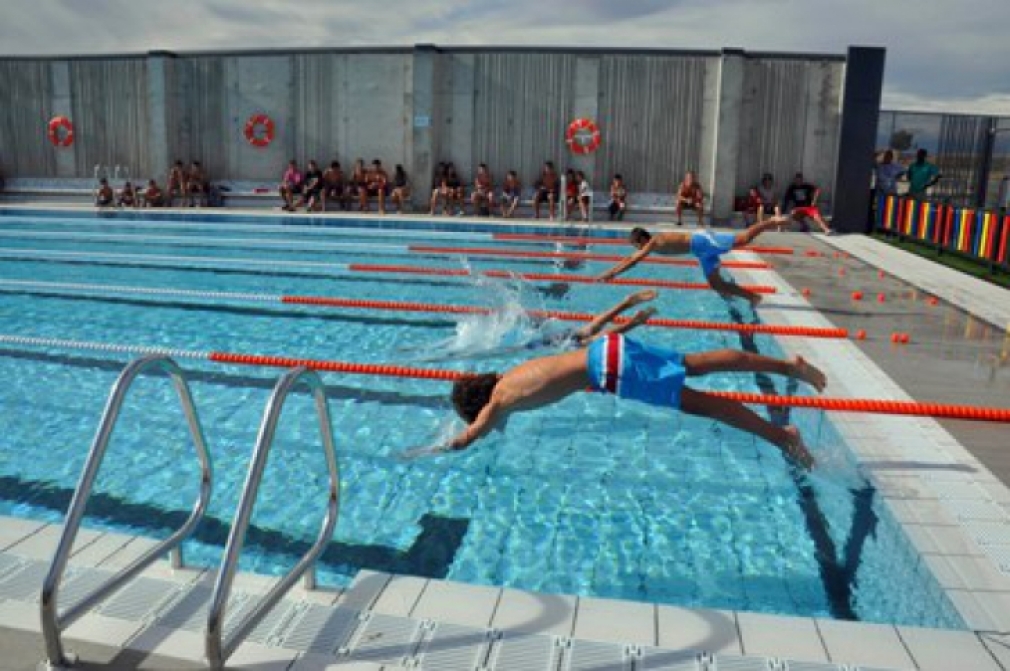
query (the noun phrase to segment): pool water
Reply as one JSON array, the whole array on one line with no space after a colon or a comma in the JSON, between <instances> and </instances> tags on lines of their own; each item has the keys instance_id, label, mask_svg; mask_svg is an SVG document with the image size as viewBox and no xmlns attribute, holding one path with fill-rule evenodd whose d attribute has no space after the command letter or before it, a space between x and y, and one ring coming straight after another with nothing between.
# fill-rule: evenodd
<instances>
[{"instance_id":1,"label":"pool water","mask_svg":"<svg viewBox=\"0 0 1010 671\"><path fill-rule=\"evenodd\" d=\"M515 414L504 432L493 433L465 452L405 461L403 451L443 439L461 428L448 402L446 382L324 373L341 471L342 491L339 527L319 569L322 583L345 584L364 568L546 592L632 599L689 606L961 628L962 622L903 534L852 466L847 448L822 412L794 410L788 420L801 428L823 466L809 476L794 471L773 447L721 424L594 394L580 394L542 411ZM605 261L562 265L556 261L410 252L412 244L551 251L555 245L494 241L489 233L412 229L408 222L329 220L329 226L284 226L301 220L266 216L104 217L0 211L0 335L481 371L505 369L530 355L486 348L538 327L517 318L520 307L598 313L636 287L352 271L355 263L595 275L611 265ZM2 430L0 437L0 513L54 521L62 518L110 389L130 354L70 347L14 344L0 343ZM142 378L131 392L99 477L86 525L164 538L188 513L197 493L197 465L175 393L165 378ZM294 564L316 536L325 506L325 468L314 409L307 394L296 394L285 408L240 567L277 575ZM211 565L219 561L264 407L280 370L178 360L187 372L214 462L214 496L206 521L186 547L188 561ZM499 307L499 316L469 316L287 305L267 300L282 294ZM743 340L735 333L642 328L635 337L686 352L745 346L773 356L782 354L771 336ZM654 303L663 317L720 321L754 319L748 307L728 304L709 291L662 291ZM810 394L780 379L720 373L692 383L700 388ZM702 282L698 268L642 265L627 276ZM265 300L171 290L266 295ZM592 252L623 255L628 247L598 246Z\"/></svg>"}]
</instances>

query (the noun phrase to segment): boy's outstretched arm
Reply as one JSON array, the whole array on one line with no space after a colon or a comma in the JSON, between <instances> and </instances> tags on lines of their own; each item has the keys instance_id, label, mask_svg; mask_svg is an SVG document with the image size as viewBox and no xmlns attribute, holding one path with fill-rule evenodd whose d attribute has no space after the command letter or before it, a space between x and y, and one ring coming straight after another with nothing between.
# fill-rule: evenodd
<instances>
[{"instance_id":1,"label":"boy's outstretched arm","mask_svg":"<svg viewBox=\"0 0 1010 671\"><path fill-rule=\"evenodd\" d=\"M448 448L454 450L461 450L466 448L471 444L488 433L492 429L502 413L502 404L492 396L490 401L485 405L472 423L459 434L447 443Z\"/></svg>"},{"instance_id":2,"label":"boy's outstretched arm","mask_svg":"<svg viewBox=\"0 0 1010 671\"><path fill-rule=\"evenodd\" d=\"M636 265L650 254L654 248L653 241L651 240L640 249L627 257L612 268L597 277L597 281L604 281L609 280L623 273Z\"/></svg>"}]
</instances>

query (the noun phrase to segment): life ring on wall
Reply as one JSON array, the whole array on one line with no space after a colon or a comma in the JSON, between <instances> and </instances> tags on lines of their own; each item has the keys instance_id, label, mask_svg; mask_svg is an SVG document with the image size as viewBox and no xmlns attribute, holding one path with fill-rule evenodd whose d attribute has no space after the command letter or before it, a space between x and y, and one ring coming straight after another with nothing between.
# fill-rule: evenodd
<instances>
[{"instance_id":1,"label":"life ring on wall","mask_svg":"<svg viewBox=\"0 0 1010 671\"><path fill-rule=\"evenodd\" d=\"M588 154L594 152L599 146L601 142L601 134L599 129L593 121L585 118L577 118L568 127L566 134L566 142L573 153L578 154Z\"/></svg>"},{"instance_id":2,"label":"life ring on wall","mask_svg":"<svg viewBox=\"0 0 1010 671\"><path fill-rule=\"evenodd\" d=\"M265 114L260 113L252 116L247 120L244 130L244 134L248 142L255 147L265 147L273 141L275 134L275 124L273 120Z\"/></svg>"},{"instance_id":3,"label":"life ring on wall","mask_svg":"<svg viewBox=\"0 0 1010 671\"><path fill-rule=\"evenodd\" d=\"M73 144L74 138L74 130L72 122L65 116L59 115L54 117L49 121L47 134L50 142L57 147L68 147Z\"/></svg>"}]
</instances>

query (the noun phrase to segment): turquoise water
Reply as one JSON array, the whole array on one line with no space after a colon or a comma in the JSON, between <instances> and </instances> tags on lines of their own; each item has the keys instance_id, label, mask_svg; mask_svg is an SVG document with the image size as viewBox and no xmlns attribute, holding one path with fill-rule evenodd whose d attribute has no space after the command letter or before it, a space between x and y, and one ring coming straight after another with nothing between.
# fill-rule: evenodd
<instances>
[{"instance_id":1,"label":"turquoise water","mask_svg":"<svg viewBox=\"0 0 1010 671\"><path fill-rule=\"evenodd\" d=\"M579 394L547 410L516 414L504 433L494 433L464 453L406 461L397 458L406 450L458 431L443 382L324 373L342 477L341 520L320 572L323 583L346 584L361 567L547 592L635 599L682 605L949 627L964 627L897 527L850 464L848 451L824 415L808 409L791 413L823 464L811 477L793 472L773 447L720 424L597 395ZM551 251L552 245L494 241L489 234L367 228L374 221L340 222L360 230L284 226L282 217L130 220L51 215L0 214L0 332L4 335L485 371L513 366L529 353L432 362L448 345L473 353L536 325L514 321L518 307L594 312L611 306L633 287L349 272L350 263L597 274L610 265L598 261L559 270L553 261L411 253L409 243ZM15 383L0 387L0 513L50 520L61 519L112 383L130 356L113 352L0 344L0 374ZM196 495L196 464L175 395L164 378L144 378L131 393L97 484L88 525L162 537L185 517ZM293 565L317 534L325 500L325 473L314 411L307 395L294 396L281 422L241 564L244 569L276 574ZM209 518L186 548L190 562L217 563L267 398L280 370L179 360L187 371L212 454L216 480ZM444 314L334 309L221 297L158 294L170 290L278 295L287 294L496 306L507 316L459 318ZM709 291L662 291L655 304L662 317L723 321L754 318L746 306L731 307ZM731 333L641 328L638 338L688 352L748 345L773 356L780 353L773 339L762 335L747 343ZM760 391L807 394L779 380L721 373L696 381L699 388ZM698 269L642 265L628 276L701 282ZM598 246L590 251L618 255L628 247Z\"/></svg>"}]
</instances>

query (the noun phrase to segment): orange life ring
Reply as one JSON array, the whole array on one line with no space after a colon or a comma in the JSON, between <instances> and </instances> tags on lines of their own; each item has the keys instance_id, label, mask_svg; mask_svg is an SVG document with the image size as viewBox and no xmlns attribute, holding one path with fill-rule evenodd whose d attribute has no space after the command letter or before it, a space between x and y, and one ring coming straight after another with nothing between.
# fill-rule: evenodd
<instances>
[{"instance_id":1,"label":"orange life ring","mask_svg":"<svg viewBox=\"0 0 1010 671\"><path fill-rule=\"evenodd\" d=\"M273 120L265 114L260 113L252 116L248 119L245 125L244 134L248 142L255 147L264 147L270 144L274 138L275 134L275 125ZM262 133L259 131L262 127Z\"/></svg>"},{"instance_id":2,"label":"orange life ring","mask_svg":"<svg viewBox=\"0 0 1010 671\"><path fill-rule=\"evenodd\" d=\"M48 137L50 142L57 147L69 147L74 142L74 132L73 123L65 116L59 115L52 118L48 124Z\"/></svg>"},{"instance_id":3,"label":"orange life ring","mask_svg":"<svg viewBox=\"0 0 1010 671\"><path fill-rule=\"evenodd\" d=\"M585 118L577 118L568 127L566 134L566 142L573 153L578 154L588 154L594 152L599 146L601 142L601 134L598 128L594 122Z\"/></svg>"}]
</instances>

